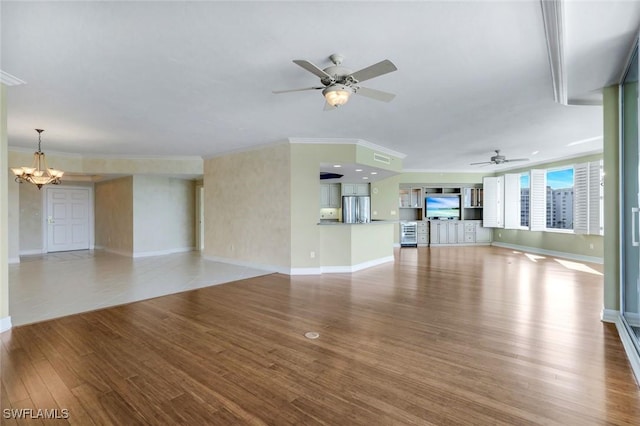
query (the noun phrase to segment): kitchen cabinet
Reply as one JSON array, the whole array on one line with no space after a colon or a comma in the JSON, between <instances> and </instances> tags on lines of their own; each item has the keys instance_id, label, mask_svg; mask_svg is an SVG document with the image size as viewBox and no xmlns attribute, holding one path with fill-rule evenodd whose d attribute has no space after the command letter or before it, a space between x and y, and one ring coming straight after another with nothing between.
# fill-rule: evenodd
<instances>
[{"instance_id":1,"label":"kitchen cabinet","mask_svg":"<svg viewBox=\"0 0 640 426\"><path fill-rule=\"evenodd\" d=\"M483 228L481 221L429 220L429 244L432 246L436 245L473 244L486 244L491 242L492 238L492 230L489 228Z\"/></svg>"},{"instance_id":2,"label":"kitchen cabinet","mask_svg":"<svg viewBox=\"0 0 640 426\"><path fill-rule=\"evenodd\" d=\"M342 184L342 196L370 196L369 188L369 183L363 184L350 184L344 183L346 184Z\"/></svg>"},{"instance_id":3,"label":"kitchen cabinet","mask_svg":"<svg viewBox=\"0 0 640 426\"><path fill-rule=\"evenodd\" d=\"M476 227L475 242L478 243L490 243L492 240L492 236L493 232L491 228L486 228L481 226L481 223L476 223Z\"/></svg>"},{"instance_id":4,"label":"kitchen cabinet","mask_svg":"<svg viewBox=\"0 0 640 426\"><path fill-rule=\"evenodd\" d=\"M422 188L400 188L399 193L399 208L422 208Z\"/></svg>"},{"instance_id":5,"label":"kitchen cabinet","mask_svg":"<svg viewBox=\"0 0 640 426\"><path fill-rule=\"evenodd\" d=\"M463 227L459 221L430 220L429 223L430 229L429 236L431 245L446 244L459 244L464 238L464 231Z\"/></svg>"},{"instance_id":6,"label":"kitchen cabinet","mask_svg":"<svg viewBox=\"0 0 640 426\"><path fill-rule=\"evenodd\" d=\"M428 223L425 221L419 221L421 222L417 222L417 244L420 245L428 245L429 240L428 231Z\"/></svg>"},{"instance_id":7,"label":"kitchen cabinet","mask_svg":"<svg viewBox=\"0 0 640 426\"><path fill-rule=\"evenodd\" d=\"M341 199L340 192L341 191L340 184L333 183L331 184L320 184L320 208L339 208L341 203Z\"/></svg>"}]
</instances>

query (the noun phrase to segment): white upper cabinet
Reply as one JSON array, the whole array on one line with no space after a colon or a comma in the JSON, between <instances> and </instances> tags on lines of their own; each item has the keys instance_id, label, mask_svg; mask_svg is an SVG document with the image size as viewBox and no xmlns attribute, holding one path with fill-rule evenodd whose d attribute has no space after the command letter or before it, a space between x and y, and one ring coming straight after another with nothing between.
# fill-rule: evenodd
<instances>
[{"instance_id":1,"label":"white upper cabinet","mask_svg":"<svg viewBox=\"0 0 640 426\"><path fill-rule=\"evenodd\" d=\"M354 184L346 183L342 185L342 196L366 196L370 195L369 188L369 183L361 184Z\"/></svg>"},{"instance_id":2,"label":"white upper cabinet","mask_svg":"<svg viewBox=\"0 0 640 426\"><path fill-rule=\"evenodd\" d=\"M340 184L320 184L320 208L339 208L341 203L340 190Z\"/></svg>"}]
</instances>

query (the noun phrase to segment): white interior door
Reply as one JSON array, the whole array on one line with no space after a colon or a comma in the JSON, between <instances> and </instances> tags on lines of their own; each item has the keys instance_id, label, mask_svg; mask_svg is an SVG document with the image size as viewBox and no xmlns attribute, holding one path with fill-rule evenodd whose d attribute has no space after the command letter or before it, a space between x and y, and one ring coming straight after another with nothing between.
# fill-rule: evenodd
<instances>
[{"instance_id":1,"label":"white interior door","mask_svg":"<svg viewBox=\"0 0 640 426\"><path fill-rule=\"evenodd\" d=\"M89 249L90 231L89 204L90 200L89 189L81 188L54 188L48 187L47 192L47 251L52 252L76 250Z\"/></svg>"}]
</instances>

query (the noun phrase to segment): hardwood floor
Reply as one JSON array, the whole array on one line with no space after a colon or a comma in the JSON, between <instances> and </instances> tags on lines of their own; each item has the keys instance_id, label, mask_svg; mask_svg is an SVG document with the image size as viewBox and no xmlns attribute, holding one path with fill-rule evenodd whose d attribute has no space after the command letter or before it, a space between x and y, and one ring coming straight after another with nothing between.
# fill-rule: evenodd
<instances>
[{"instance_id":1,"label":"hardwood floor","mask_svg":"<svg viewBox=\"0 0 640 426\"><path fill-rule=\"evenodd\" d=\"M68 409L68 419L57 420L62 424L338 424L493 424L516 425L539 424L575 425L640 423L640 394L614 326L599 321L602 304L602 266L543 258L491 247L399 249L394 263L351 274L293 277L273 274L15 328L2 335L0 403L4 409ZM306 331L319 331L320 337L312 341L303 336ZM5 418L3 409L2 424L28 424Z\"/></svg>"}]
</instances>

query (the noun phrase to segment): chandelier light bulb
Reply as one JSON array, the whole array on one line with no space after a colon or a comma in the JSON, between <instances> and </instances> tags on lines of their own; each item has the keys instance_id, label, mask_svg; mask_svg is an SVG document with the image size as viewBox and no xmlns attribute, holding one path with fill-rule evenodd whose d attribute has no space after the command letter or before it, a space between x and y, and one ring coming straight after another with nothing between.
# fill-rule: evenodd
<instances>
[{"instance_id":1,"label":"chandelier light bulb","mask_svg":"<svg viewBox=\"0 0 640 426\"><path fill-rule=\"evenodd\" d=\"M45 155L41 150L41 133L45 130L39 129L35 129L38 133L38 151L34 153L34 158L32 167L28 167L24 166L19 168L11 168L12 173L16 176L15 181L19 183L28 182L34 184L40 189L43 185L50 184L60 184L64 172L56 169L51 169L47 167Z\"/></svg>"}]
</instances>

